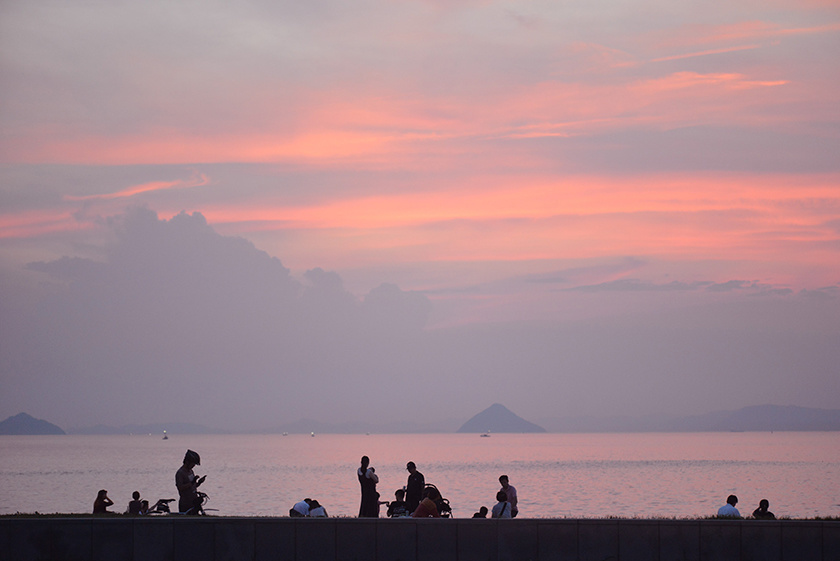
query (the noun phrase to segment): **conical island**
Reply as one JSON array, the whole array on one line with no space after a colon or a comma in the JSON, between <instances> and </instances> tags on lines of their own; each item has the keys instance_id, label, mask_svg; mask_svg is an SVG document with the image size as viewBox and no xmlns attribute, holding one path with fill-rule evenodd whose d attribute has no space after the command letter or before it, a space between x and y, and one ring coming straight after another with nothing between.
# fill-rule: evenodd
<instances>
[{"instance_id":1,"label":"conical island","mask_svg":"<svg viewBox=\"0 0 840 561\"><path fill-rule=\"evenodd\" d=\"M457 433L545 433L545 429L518 416L499 403L495 403L471 418L458 429Z\"/></svg>"}]
</instances>

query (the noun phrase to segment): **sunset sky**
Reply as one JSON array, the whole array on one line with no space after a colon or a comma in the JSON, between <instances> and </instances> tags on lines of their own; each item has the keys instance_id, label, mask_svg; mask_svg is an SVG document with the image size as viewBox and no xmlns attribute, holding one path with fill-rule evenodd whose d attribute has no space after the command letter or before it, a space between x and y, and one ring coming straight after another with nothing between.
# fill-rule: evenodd
<instances>
[{"instance_id":1,"label":"sunset sky","mask_svg":"<svg viewBox=\"0 0 840 561\"><path fill-rule=\"evenodd\" d=\"M212 370L219 394L206 389L208 400L230 399L254 413L245 421L232 412L215 418L247 429L307 417L302 401L316 401L336 422L361 415L341 398L374 390L382 419L400 418L414 382L445 390L440 410L466 417L497 401L530 420L583 414L698 413L768 402L840 409L840 3L834 0L625 1L516 2L474 1L27 2L0 3L0 313L1 419L23 410L71 426L147 422L171 412L172 420L214 420L175 411L176 395L164 411L120 409L126 392L167 393L173 377L188 383ZM247 293L254 310L274 310L259 318L228 302L240 328L213 326L230 317L210 312L228 292ZM162 302L157 319L173 330L166 347L135 320ZM395 338L381 357L355 352L375 340L377 320ZM230 362L204 357L196 330ZM292 331L301 339L296 347L270 348ZM290 401L281 413L271 408L272 391ZM366 380L361 388L331 380L348 376ZM274 282L288 284L288 302L277 296ZM109 406L88 407L101 389ZM168 316L194 318L176 330ZM118 344L102 340L105 333L124 333ZM172 266L185 267L176 281Z\"/></svg>"}]
</instances>

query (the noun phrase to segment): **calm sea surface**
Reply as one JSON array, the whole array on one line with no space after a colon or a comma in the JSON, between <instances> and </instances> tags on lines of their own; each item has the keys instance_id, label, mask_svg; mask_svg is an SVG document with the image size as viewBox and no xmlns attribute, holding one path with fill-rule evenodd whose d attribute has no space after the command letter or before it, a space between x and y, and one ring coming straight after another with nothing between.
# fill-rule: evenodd
<instances>
[{"instance_id":1,"label":"calm sea surface","mask_svg":"<svg viewBox=\"0 0 840 561\"><path fill-rule=\"evenodd\" d=\"M211 496L208 505L220 515L285 515L292 504L305 497L317 498L332 516L356 516L360 489L355 474L361 455L368 455L380 478L379 490L384 501L392 498L394 490L406 484L405 463L411 459L452 504L454 517L470 517L482 504L492 508L500 474L506 473L518 490L520 517L683 517L712 515L731 492L739 496L742 515L750 513L766 497L777 516L804 517L840 515L840 433L545 434L531 435L495 434L488 438L458 434L410 435L175 435L164 441L160 436L0 436L0 512L89 513L99 488L107 489L117 512L124 511L134 489L149 500L177 497L173 477L188 447L201 453L202 463L195 473L208 475L202 489Z\"/></svg>"}]
</instances>

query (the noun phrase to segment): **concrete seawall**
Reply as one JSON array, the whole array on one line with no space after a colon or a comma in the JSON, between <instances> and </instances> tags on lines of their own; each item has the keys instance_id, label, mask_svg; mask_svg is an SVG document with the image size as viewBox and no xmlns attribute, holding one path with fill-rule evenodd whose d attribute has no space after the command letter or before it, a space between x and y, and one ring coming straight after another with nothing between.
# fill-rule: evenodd
<instances>
[{"instance_id":1,"label":"concrete seawall","mask_svg":"<svg viewBox=\"0 0 840 561\"><path fill-rule=\"evenodd\" d=\"M840 561L840 521L597 520L549 519L481 520L459 519L441 520L397 520L198 517L136 517L115 516L104 518L0 518L0 561L101 561L355 561L505 561L530 560L553 561L732 561L739 560L784 561Z\"/></svg>"}]
</instances>

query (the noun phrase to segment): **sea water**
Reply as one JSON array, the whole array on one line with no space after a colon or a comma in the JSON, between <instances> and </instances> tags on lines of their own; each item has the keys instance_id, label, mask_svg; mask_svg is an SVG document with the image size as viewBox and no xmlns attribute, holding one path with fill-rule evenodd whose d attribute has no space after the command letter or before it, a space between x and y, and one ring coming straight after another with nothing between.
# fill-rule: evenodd
<instances>
[{"instance_id":1,"label":"sea water","mask_svg":"<svg viewBox=\"0 0 840 561\"><path fill-rule=\"evenodd\" d=\"M124 512L134 490L152 503L161 498L178 498L173 479L188 447L200 453L202 462L194 471L208 477L200 490L207 492L212 515L284 516L295 502L307 497L319 500L331 516L357 516L360 493L356 472L361 455L368 455L380 479L381 500L392 500L394 491L407 483L406 462L412 461L452 504L454 517L469 517L481 506L493 507L501 473L518 489L520 517L688 517L713 515L729 494L737 494L742 515L748 515L764 497L778 517L840 516L840 432L741 433L553 434L494 434L485 439L475 434L313 435L171 435L165 441L160 435L104 436L0 436L0 513L89 513L99 489L106 489L116 512Z\"/></svg>"}]
</instances>

